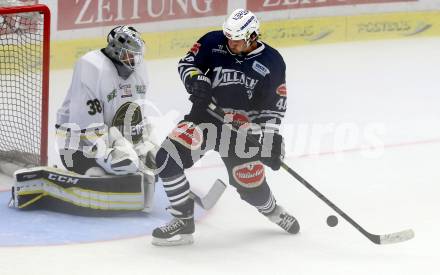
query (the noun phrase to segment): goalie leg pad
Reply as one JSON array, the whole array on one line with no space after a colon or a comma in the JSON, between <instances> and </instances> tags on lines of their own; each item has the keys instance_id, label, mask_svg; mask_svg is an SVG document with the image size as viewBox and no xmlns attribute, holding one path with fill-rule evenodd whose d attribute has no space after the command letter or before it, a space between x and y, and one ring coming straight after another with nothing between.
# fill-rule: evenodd
<instances>
[{"instance_id":1,"label":"goalie leg pad","mask_svg":"<svg viewBox=\"0 0 440 275\"><path fill-rule=\"evenodd\" d=\"M52 210L77 213L82 214L101 212L139 211L144 209L144 198L150 196L144 196L143 176L142 173L120 176L109 175L100 177L92 177L69 172L60 169L49 167L35 167L37 168L24 169L20 170L15 173L15 182L13 188L13 195L14 207L21 209L35 208L42 207Z\"/></svg>"}]
</instances>

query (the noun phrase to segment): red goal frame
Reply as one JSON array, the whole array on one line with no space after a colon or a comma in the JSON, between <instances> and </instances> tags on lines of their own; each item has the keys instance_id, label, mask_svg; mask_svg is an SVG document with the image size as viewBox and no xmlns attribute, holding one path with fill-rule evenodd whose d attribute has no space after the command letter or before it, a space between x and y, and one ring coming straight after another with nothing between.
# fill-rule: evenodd
<instances>
[{"instance_id":1,"label":"red goal frame","mask_svg":"<svg viewBox=\"0 0 440 275\"><path fill-rule=\"evenodd\" d=\"M4 7L0 7L0 14L11 14L20 13L37 12L43 14L43 41L42 74L42 94L41 133L40 142L41 140L40 149L40 165L47 165L48 157L48 124L49 90L50 57L50 28L51 16L50 9L46 5L40 4L35 5Z\"/></svg>"}]
</instances>

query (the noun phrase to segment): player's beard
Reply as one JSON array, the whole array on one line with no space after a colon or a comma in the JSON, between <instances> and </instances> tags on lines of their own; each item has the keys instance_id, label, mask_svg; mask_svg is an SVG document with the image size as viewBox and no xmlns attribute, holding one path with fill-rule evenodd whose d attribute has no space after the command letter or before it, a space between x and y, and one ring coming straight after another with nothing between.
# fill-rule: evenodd
<instances>
[{"instance_id":1,"label":"player's beard","mask_svg":"<svg viewBox=\"0 0 440 275\"><path fill-rule=\"evenodd\" d=\"M238 55L245 55L253 51L257 46L256 41L252 41L248 43L246 42L244 42L241 46L231 47L228 41L227 45L231 53ZM256 45L255 46L255 47L252 46Z\"/></svg>"}]
</instances>

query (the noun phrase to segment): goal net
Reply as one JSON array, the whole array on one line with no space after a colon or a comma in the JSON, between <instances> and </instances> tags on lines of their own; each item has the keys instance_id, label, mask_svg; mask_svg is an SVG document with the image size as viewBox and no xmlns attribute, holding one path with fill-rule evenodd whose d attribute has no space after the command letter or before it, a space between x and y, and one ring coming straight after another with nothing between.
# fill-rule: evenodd
<instances>
[{"instance_id":1,"label":"goal net","mask_svg":"<svg viewBox=\"0 0 440 275\"><path fill-rule=\"evenodd\" d=\"M23 164L23 166L47 165L47 130L49 63L50 21L50 11L45 5L15 6L0 5L0 171L5 162L10 163Z\"/></svg>"}]
</instances>

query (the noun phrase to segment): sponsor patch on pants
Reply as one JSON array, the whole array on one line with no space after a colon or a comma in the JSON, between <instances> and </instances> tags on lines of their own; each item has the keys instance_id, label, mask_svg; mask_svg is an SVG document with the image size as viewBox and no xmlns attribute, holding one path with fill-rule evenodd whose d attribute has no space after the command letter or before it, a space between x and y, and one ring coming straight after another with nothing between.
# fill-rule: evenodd
<instances>
[{"instance_id":1,"label":"sponsor patch on pants","mask_svg":"<svg viewBox=\"0 0 440 275\"><path fill-rule=\"evenodd\" d=\"M259 161L254 161L237 166L233 168L233 176L237 183L242 186L248 188L253 188L258 186L262 184L265 178L264 165Z\"/></svg>"},{"instance_id":2,"label":"sponsor patch on pants","mask_svg":"<svg viewBox=\"0 0 440 275\"><path fill-rule=\"evenodd\" d=\"M181 144L187 148L191 150L195 150L200 148L202 144L203 140L203 133L198 126L191 122L183 122L178 124L176 128L169 134L169 138L176 141Z\"/></svg>"},{"instance_id":3,"label":"sponsor patch on pants","mask_svg":"<svg viewBox=\"0 0 440 275\"><path fill-rule=\"evenodd\" d=\"M250 127L250 120L248 116L244 114L237 112L226 112L225 115L225 119L226 121L230 121L232 122L239 127L244 127L244 129L249 129Z\"/></svg>"}]
</instances>

